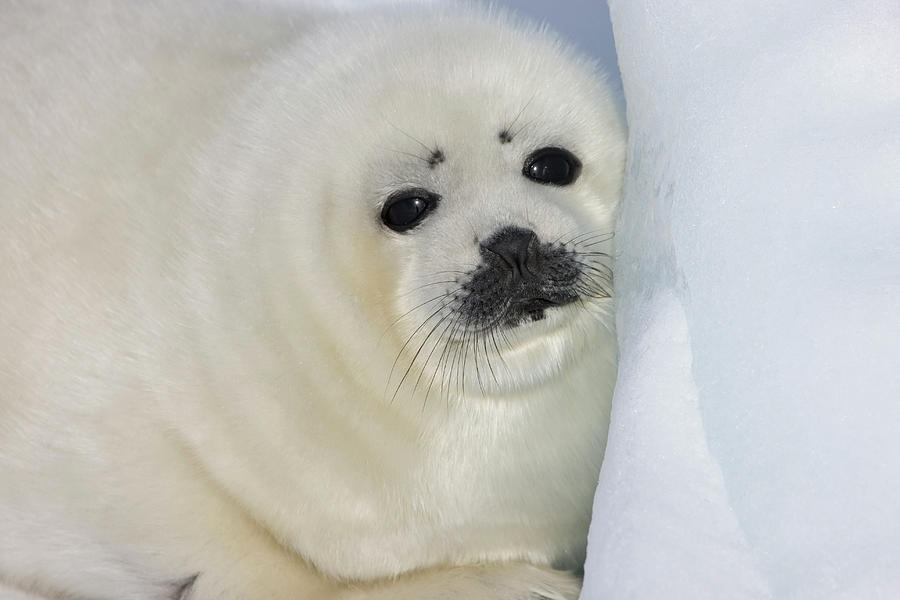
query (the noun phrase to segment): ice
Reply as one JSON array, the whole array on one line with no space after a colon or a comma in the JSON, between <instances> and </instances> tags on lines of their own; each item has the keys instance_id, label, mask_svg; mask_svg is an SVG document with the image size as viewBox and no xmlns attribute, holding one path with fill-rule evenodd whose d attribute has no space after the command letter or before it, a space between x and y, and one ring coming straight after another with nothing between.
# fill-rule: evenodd
<instances>
[{"instance_id":1,"label":"ice","mask_svg":"<svg viewBox=\"0 0 900 600\"><path fill-rule=\"evenodd\" d=\"M749 598L858 599L900 598L900 5L895 0L850 2L827 0L697 2L693 0L609 0L630 126L628 185L618 238L617 292L621 361L607 454L596 495L583 598Z\"/></svg>"},{"instance_id":2,"label":"ice","mask_svg":"<svg viewBox=\"0 0 900 600\"><path fill-rule=\"evenodd\" d=\"M544 0L493 0L489 3L540 23L546 23L566 40L574 44L577 49L595 59L607 75L610 82L615 86L621 86L616 59L616 53L607 4L604 0L566 0L562 2L548 2Z\"/></svg>"}]
</instances>

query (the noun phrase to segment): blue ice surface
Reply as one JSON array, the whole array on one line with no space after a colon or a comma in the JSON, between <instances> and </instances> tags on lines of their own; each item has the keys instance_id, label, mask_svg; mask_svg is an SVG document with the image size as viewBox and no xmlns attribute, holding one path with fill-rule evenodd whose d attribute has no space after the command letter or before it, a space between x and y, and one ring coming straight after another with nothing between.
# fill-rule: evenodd
<instances>
[{"instance_id":1,"label":"blue ice surface","mask_svg":"<svg viewBox=\"0 0 900 600\"><path fill-rule=\"evenodd\" d=\"M595 502L583 598L724 598L859 599L900 598L900 141L900 4L893 0L848 3L834 0L698 2L691 0L609 0L630 129L626 195L617 240L616 278L621 362L608 447Z\"/></svg>"}]
</instances>

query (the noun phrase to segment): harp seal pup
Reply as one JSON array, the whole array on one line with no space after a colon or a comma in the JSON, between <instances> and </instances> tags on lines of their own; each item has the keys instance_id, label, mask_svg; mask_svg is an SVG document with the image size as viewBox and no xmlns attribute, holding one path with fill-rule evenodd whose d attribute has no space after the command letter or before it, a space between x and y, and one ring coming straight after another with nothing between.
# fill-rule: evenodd
<instances>
[{"instance_id":1,"label":"harp seal pup","mask_svg":"<svg viewBox=\"0 0 900 600\"><path fill-rule=\"evenodd\" d=\"M610 277L611 232L622 185L625 131L609 90L594 68L545 31L506 15L470 7L397 7L337 16L224 3L22 3L6 8L3 21L0 258L0 594L45 598L295 600L576 599L592 497L603 453L616 365Z\"/></svg>"}]
</instances>

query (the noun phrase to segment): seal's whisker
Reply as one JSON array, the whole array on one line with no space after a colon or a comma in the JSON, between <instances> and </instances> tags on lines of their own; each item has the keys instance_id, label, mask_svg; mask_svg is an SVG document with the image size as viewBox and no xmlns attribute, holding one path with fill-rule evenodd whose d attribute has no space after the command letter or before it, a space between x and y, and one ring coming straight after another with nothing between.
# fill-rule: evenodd
<instances>
[{"instance_id":1,"label":"seal's whisker","mask_svg":"<svg viewBox=\"0 0 900 600\"><path fill-rule=\"evenodd\" d=\"M498 329L497 331L499 332L502 339L507 348L508 349L512 348L512 344L508 337L503 329Z\"/></svg>"},{"instance_id":2,"label":"seal's whisker","mask_svg":"<svg viewBox=\"0 0 900 600\"><path fill-rule=\"evenodd\" d=\"M602 282L603 284L612 285L613 283L613 277L611 271L589 266L584 266L580 274L580 278L589 280L593 282Z\"/></svg>"},{"instance_id":3,"label":"seal's whisker","mask_svg":"<svg viewBox=\"0 0 900 600\"><path fill-rule=\"evenodd\" d=\"M492 365L490 359L490 354L488 348L487 342L489 335L482 335L481 338L484 352L485 360L492 377L493 382L496 384L498 381Z\"/></svg>"},{"instance_id":4,"label":"seal's whisker","mask_svg":"<svg viewBox=\"0 0 900 600\"><path fill-rule=\"evenodd\" d=\"M578 228L573 228L561 234L551 242L550 243L551 246L555 245L564 237L578 230ZM568 242L563 242L563 246L564 245Z\"/></svg>"},{"instance_id":5,"label":"seal's whisker","mask_svg":"<svg viewBox=\"0 0 900 600\"><path fill-rule=\"evenodd\" d=\"M508 364L504 358L497 342L496 335L496 329L492 328L490 331L491 335L492 343L496 351L498 357L506 370L508 376L511 376L512 374Z\"/></svg>"},{"instance_id":6,"label":"seal's whisker","mask_svg":"<svg viewBox=\"0 0 900 600\"><path fill-rule=\"evenodd\" d=\"M410 152L403 151L391 148L379 147L380 149L385 150L410 157L425 162L426 164L430 164L429 159Z\"/></svg>"},{"instance_id":7,"label":"seal's whisker","mask_svg":"<svg viewBox=\"0 0 900 600\"><path fill-rule=\"evenodd\" d=\"M608 267L612 260L611 256L605 253L592 253L578 252L574 254L575 259L586 263L586 264L601 265Z\"/></svg>"},{"instance_id":8,"label":"seal's whisker","mask_svg":"<svg viewBox=\"0 0 900 600\"><path fill-rule=\"evenodd\" d=\"M443 395L446 385L447 399L448 404L450 400L450 381L452 378L452 360L451 356L458 350L459 344L451 347L450 342L454 340L456 333L464 324L464 319L459 315L455 320L456 323L448 339L447 345L445 349L446 353L443 358L444 362L441 375L441 395ZM447 375L445 380L444 376L445 372ZM451 368L447 371L448 366Z\"/></svg>"},{"instance_id":9,"label":"seal's whisker","mask_svg":"<svg viewBox=\"0 0 900 600\"><path fill-rule=\"evenodd\" d=\"M601 273L592 273L588 271L582 271L581 278L583 283L589 283L597 287L610 286L611 288L613 282L611 277Z\"/></svg>"},{"instance_id":10,"label":"seal's whisker","mask_svg":"<svg viewBox=\"0 0 900 600\"><path fill-rule=\"evenodd\" d=\"M594 285L588 286L584 284L580 284L574 288L579 292L580 297L588 297L598 299L607 299L612 297L609 289L597 284L593 281Z\"/></svg>"},{"instance_id":11,"label":"seal's whisker","mask_svg":"<svg viewBox=\"0 0 900 600\"><path fill-rule=\"evenodd\" d=\"M511 141L518 132L512 132L512 129L527 108L532 102L538 93L536 91L527 102L520 109L512 121L502 129L499 136L502 143L507 143Z\"/></svg>"},{"instance_id":12,"label":"seal's whisker","mask_svg":"<svg viewBox=\"0 0 900 600\"><path fill-rule=\"evenodd\" d=\"M435 378L440 367L443 354L451 338L448 332L456 323L457 319L456 317L447 324L439 337L435 342L432 352L443 342L443 348L441 352L438 356L438 360L431 373L426 391L423 399L422 410L424 410L434 382ZM430 359L430 354L425 366L423 366L423 373Z\"/></svg>"},{"instance_id":13,"label":"seal's whisker","mask_svg":"<svg viewBox=\"0 0 900 600\"><path fill-rule=\"evenodd\" d=\"M449 410L451 406L452 391L451 386L453 371L452 356L458 349L458 341L454 338L448 351L447 355L441 375L441 394L445 408Z\"/></svg>"},{"instance_id":14,"label":"seal's whisker","mask_svg":"<svg viewBox=\"0 0 900 600\"><path fill-rule=\"evenodd\" d=\"M420 381L423 376L427 372L427 368L432 356L444 337L447 332L457 319L454 318L446 325L434 343L420 371L413 389L413 394L418 387ZM434 376L437 372L437 367L434 368L428 386L423 398L421 410L424 411L427 403L428 397L430 393L432 384L434 380Z\"/></svg>"},{"instance_id":15,"label":"seal's whisker","mask_svg":"<svg viewBox=\"0 0 900 600\"><path fill-rule=\"evenodd\" d=\"M478 341L480 336L476 330L473 334L473 364L475 365L476 375L477 381L483 398L486 394L482 380L479 366L478 353Z\"/></svg>"},{"instance_id":16,"label":"seal's whisker","mask_svg":"<svg viewBox=\"0 0 900 600\"><path fill-rule=\"evenodd\" d=\"M454 274L465 275L469 274L465 271L457 270L442 270L438 271L434 271L428 274L432 276L443 274Z\"/></svg>"},{"instance_id":17,"label":"seal's whisker","mask_svg":"<svg viewBox=\"0 0 900 600\"><path fill-rule=\"evenodd\" d=\"M581 295L582 295L582 299L587 298L595 300L603 300L611 298L612 296L602 291L583 291Z\"/></svg>"},{"instance_id":18,"label":"seal's whisker","mask_svg":"<svg viewBox=\"0 0 900 600\"><path fill-rule=\"evenodd\" d=\"M430 303L440 299L449 297L452 294L448 293L440 294L429 299L415 306L398 317L390 324L384 330L379 337L378 344L380 344L384 336L395 326L402 320L413 312L421 308Z\"/></svg>"},{"instance_id":19,"label":"seal's whisker","mask_svg":"<svg viewBox=\"0 0 900 600\"><path fill-rule=\"evenodd\" d=\"M587 240L591 243L581 242L579 245L582 247L591 247L602 244L608 242L613 238L613 234L609 234L609 236L601 239L595 239Z\"/></svg>"},{"instance_id":20,"label":"seal's whisker","mask_svg":"<svg viewBox=\"0 0 900 600\"><path fill-rule=\"evenodd\" d=\"M400 380L391 399L391 404L415 364L417 359L426 343L443 321L451 316L452 312L444 315L430 330L423 341L416 350L406 370ZM412 392L415 393L415 387Z\"/></svg>"},{"instance_id":21,"label":"seal's whisker","mask_svg":"<svg viewBox=\"0 0 900 600\"><path fill-rule=\"evenodd\" d=\"M587 273L582 273L582 283L591 287L599 288L612 287L613 283L611 279L599 275Z\"/></svg>"},{"instance_id":22,"label":"seal's whisker","mask_svg":"<svg viewBox=\"0 0 900 600\"><path fill-rule=\"evenodd\" d=\"M590 242L595 242L599 243L611 240L614 236L615 233L601 230L593 230L584 232L570 239L565 243L578 247Z\"/></svg>"},{"instance_id":23,"label":"seal's whisker","mask_svg":"<svg viewBox=\"0 0 900 600\"><path fill-rule=\"evenodd\" d=\"M451 384L453 376L455 359L459 351L460 343L458 340L454 339L454 342L448 352L447 359L445 363L445 367L447 374L446 389L445 389L447 396L447 401L449 404L452 393L451 390ZM454 331L454 338L461 325L461 323Z\"/></svg>"},{"instance_id":24,"label":"seal's whisker","mask_svg":"<svg viewBox=\"0 0 900 600\"><path fill-rule=\"evenodd\" d=\"M592 268L585 266L582 271L581 276L584 278L588 278L594 281L598 280L610 285L613 283L612 273L596 268Z\"/></svg>"},{"instance_id":25,"label":"seal's whisker","mask_svg":"<svg viewBox=\"0 0 900 600\"><path fill-rule=\"evenodd\" d=\"M460 364L462 360L462 356L465 352L465 343L466 333L464 330L463 338L456 346L451 364L450 375L452 380L455 373L455 377L453 385L457 396L460 396L459 379L459 372ZM448 383L448 394L449 392L449 382Z\"/></svg>"},{"instance_id":26,"label":"seal's whisker","mask_svg":"<svg viewBox=\"0 0 900 600\"><path fill-rule=\"evenodd\" d=\"M587 231L584 231L577 233L573 236L562 243L564 245L577 244L576 240L577 240L594 235L602 234L601 230L591 230Z\"/></svg>"},{"instance_id":27,"label":"seal's whisker","mask_svg":"<svg viewBox=\"0 0 900 600\"><path fill-rule=\"evenodd\" d=\"M529 99L520 109L513 120L506 128L507 130L511 130L515 125L524 112L530 105L534 100L537 94L536 90Z\"/></svg>"},{"instance_id":28,"label":"seal's whisker","mask_svg":"<svg viewBox=\"0 0 900 600\"><path fill-rule=\"evenodd\" d=\"M403 297L413 293L422 289L426 287L442 284L452 284L457 282L454 280L443 280L439 281L436 281L423 284L409 290L398 294L398 297Z\"/></svg>"},{"instance_id":29,"label":"seal's whisker","mask_svg":"<svg viewBox=\"0 0 900 600\"><path fill-rule=\"evenodd\" d=\"M613 274L611 267L597 260L592 260L589 262L578 260L576 258L576 263L583 269L589 270L601 274L606 277L612 278Z\"/></svg>"},{"instance_id":30,"label":"seal's whisker","mask_svg":"<svg viewBox=\"0 0 900 600\"><path fill-rule=\"evenodd\" d=\"M452 302L452 298L441 305L441 306L430 315L414 330L401 347L396 356L391 367L384 394L386 396L397 364L405 349L413 338L425 325L429 321L435 316L439 314L442 310Z\"/></svg>"},{"instance_id":31,"label":"seal's whisker","mask_svg":"<svg viewBox=\"0 0 900 600\"><path fill-rule=\"evenodd\" d=\"M456 320L456 318L453 311L446 314L438 323L435 327L439 326L443 322L449 320L435 341L425 359L412 391L415 392L421 379L424 375L431 358L444 336Z\"/></svg>"},{"instance_id":32,"label":"seal's whisker","mask_svg":"<svg viewBox=\"0 0 900 600\"><path fill-rule=\"evenodd\" d=\"M605 239L611 239L615 236L615 232L604 229L594 229L592 230L585 231L583 235L579 236L586 239L602 237Z\"/></svg>"},{"instance_id":33,"label":"seal's whisker","mask_svg":"<svg viewBox=\"0 0 900 600\"><path fill-rule=\"evenodd\" d=\"M394 320L388 327L389 329L398 323L403 319L408 316L413 312L434 301L443 298L447 298L451 296L451 292L444 292L444 293L434 296L428 300L424 301L405 312L399 317Z\"/></svg>"},{"instance_id":34,"label":"seal's whisker","mask_svg":"<svg viewBox=\"0 0 900 600\"><path fill-rule=\"evenodd\" d=\"M523 131L538 119L532 119L522 124L518 129L511 133L510 138L514 138L520 134Z\"/></svg>"},{"instance_id":35,"label":"seal's whisker","mask_svg":"<svg viewBox=\"0 0 900 600\"><path fill-rule=\"evenodd\" d=\"M442 332L434 347L437 348L443 339L443 346L438 356L437 362L434 366L427 390L423 402L427 401L427 398L430 393L434 380L437 374L438 370L443 370L442 364L449 345L453 338L453 334L458 326L459 316L456 311L451 312L452 318Z\"/></svg>"},{"instance_id":36,"label":"seal's whisker","mask_svg":"<svg viewBox=\"0 0 900 600\"><path fill-rule=\"evenodd\" d=\"M468 357L471 349L472 361L476 374L476 379L483 396L482 382L481 382L479 369L477 361L477 338L479 333L478 330L473 329L467 337L466 346L466 357ZM466 368L467 361L464 360L463 367L463 386L462 391L464 395L466 392L466 376L468 372Z\"/></svg>"},{"instance_id":37,"label":"seal's whisker","mask_svg":"<svg viewBox=\"0 0 900 600\"><path fill-rule=\"evenodd\" d=\"M462 344L461 359L461 364L457 369L457 373L456 386L457 396L461 396L465 395L466 373L466 366L470 343L469 341L473 332L472 330L468 330L464 335Z\"/></svg>"},{"instance_id":38,"label":"seal's whisker","mask_svg":"<svg viewBox=\"0 0 900 600\"><path fill-rule=\"evenodd\" d=\"M420 140L402 129L398 126L389 120L390 119L385 118L385 122L409 139L417 143L423 148L431 155L434 153L434 148L430 147ZM426 163L428 160L426 158Z\"/></svg>"}]
</instances>

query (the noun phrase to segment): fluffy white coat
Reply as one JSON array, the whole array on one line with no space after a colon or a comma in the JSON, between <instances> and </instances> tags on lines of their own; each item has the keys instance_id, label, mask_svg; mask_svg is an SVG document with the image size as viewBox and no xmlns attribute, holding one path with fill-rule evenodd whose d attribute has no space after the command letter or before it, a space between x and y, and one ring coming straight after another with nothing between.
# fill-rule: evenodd
<instances>
[{"instance_id":1,"label":"fluffy white coat","mask_svg":"<svg viewBox=\"0 0 900 600\"><path fill-rule=\"evenodd\" d=\"M526 224L546 240L610 233L621 187L624 129L605 84L549 34L504 17L467 8L392 8L351 16L223 3L11 1L3 6L0 32L0 596L109 599L495 599L576 598L579 579L552 567L575 568L582 562L592 494L603 451L616 358L610 299L589 299L508 331L497 347L471 348L451 335L425 339L423 303L453 285L443 273L470 270L479 262L477 242L502 225ZM401 235L379 221L381 205L392 191L413 185L438 191L442 204L418 229ZM522 177L523 156L545 146L565 146L584 163L580 179L566 188L545 187ZM438 339L468 360L425 358ZM445 159L433 167L422 160L438 147ZM610 251L608 236L596 238L596 250ZM508 129L513 140L501 144L497 134Z\"/></svg>"}]
</instances>

